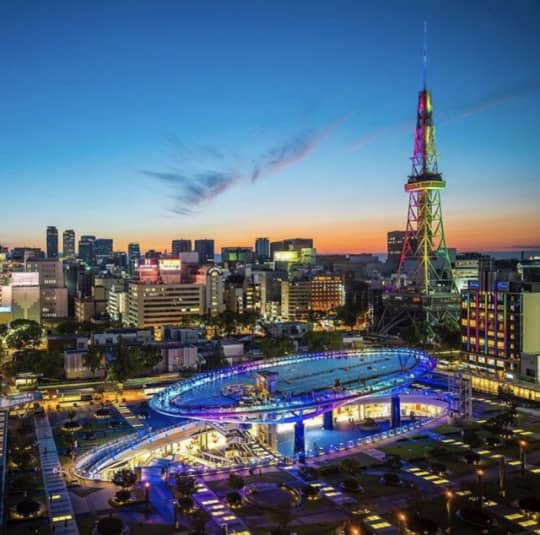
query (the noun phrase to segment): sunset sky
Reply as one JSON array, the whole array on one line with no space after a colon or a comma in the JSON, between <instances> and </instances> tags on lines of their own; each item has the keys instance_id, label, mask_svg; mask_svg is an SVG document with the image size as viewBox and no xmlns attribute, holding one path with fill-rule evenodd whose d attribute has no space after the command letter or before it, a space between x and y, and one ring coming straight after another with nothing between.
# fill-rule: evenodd
<instances>
[{"instance_id":1,"label":"sunset sky","mask_svg":"<svg viewBox=\"0 0 540 535\"><path fill-rule=\"evenodd\" d=\"M46 225L101 237L113 237L118 250L137 240L143 248L169 249L171 238L215 238L217 246L253 245L255 237L313 237L319 252L383 252L386 247L386 231L405 228L408 201L403 186L410 170L417 92L421 89L423 24L428 21L428 85L433 95L440 169L447 183L443 205L448 246L464 250L540 249L540 57L539 1L315 1L311 0L189 1L33 1L0 4L2 95L0 102L1 245L45 245Z\"/></svg>"}]
</instances>

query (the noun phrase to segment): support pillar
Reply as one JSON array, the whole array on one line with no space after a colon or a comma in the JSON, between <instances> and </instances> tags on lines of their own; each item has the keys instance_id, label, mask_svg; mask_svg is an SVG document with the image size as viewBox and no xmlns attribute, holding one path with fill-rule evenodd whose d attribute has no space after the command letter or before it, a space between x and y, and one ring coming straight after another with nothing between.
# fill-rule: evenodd
<instances>
[{"instance_id":1,"label":"support pillar","mask_svg":"<svg viewBox=\"0 0 540 535\"><path fill-rule=\"evenodd\" d=\"M334 426L333 417L334 415L332 410L329 411L323 414L323 428L326 430L333 430Z\"/></svg>"},{"instance_id":2,"label":"support pillar","mask_svg":"<svg viewBox=\"0 0 540 535\"><path fill-rule=\"evenodd\" d=\"M305 429L303 420L299 420L295 423L294 432L294 453L298 458L301 463L305 462Z\"/></svg>"},{"instance_id":3,"label":"support pillar","mask_svg":"<svg viewBox=\"0 0 540 535\"><path fill-rule=\"evenodd\" d=\"M400 427L401 423L400 399L399 395L397 394L391 397L391 428L394 429Z\"/></svg>"}]
</instances>

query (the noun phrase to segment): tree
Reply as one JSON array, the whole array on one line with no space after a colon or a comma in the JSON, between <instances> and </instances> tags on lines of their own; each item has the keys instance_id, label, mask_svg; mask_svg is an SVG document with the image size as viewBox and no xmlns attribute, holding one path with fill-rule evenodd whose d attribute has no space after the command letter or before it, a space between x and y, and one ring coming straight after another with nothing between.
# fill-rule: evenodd
<instances>
[{"instance_id":1,"label":"tree","mask_svg":"<svg viewBox=\"0 0 540 535\"><path fill-rule=\"evenodd\" d=\"M351 330L354 328L358 321L359 316L363 315L367 312L368 308L367 300L360 302L350 302L341 307L337 309L336 319L346 325Z\"/></svg>"},{"instance_id":2,"label":"tree","mask_svg":"<svg viewBox=\"0 0 540 535\"><path fill-rule=\"evenodd\" d=\"M429 327L428 323L424 321L415 322L406 327L402 328L400 332L400 336L406 343L410 345L414 345L425 344L427 341L429 333Z\"/></svg>"},{"instance_id":3,"label":"tree","mask_svg":"<svg viewBox=\"0 0 540 535\"><path fill-rule=\"evenodd\" d=\"M228 363L225 357L224 352L223 345L220 340L215 345L214 352L210 357L206 359L206 369L211 370L221 368L227 366Z\"/></svg>"},{"instance_id":4,"label":"tree","mask_svg":"<svg viewBox=\"0 0 540 535\"><path fill-rule=\"evenodd\" d=\"M138 348L138 354L139 366L142 370L146 370L154 368L162 359L161 349L159 347L152 345L146 345Z\"/></svg>"},{"instance_id":5,"label":"tree","mask_svg":"<svg viewBox=\"0 0 540 535\"><path fill-rule=\"evenodd\" d=\"M95 345L88 346L88 350L83 356L83 365L91 371L94 376L96 371L104 366L105 362L105 357L104 353L103 348Z\"/></svg>"},{"instance_id":6,"label":"tree","mask_svg":"<svg viewBox=\"0 0 540 535\"><path fill-rule=\"evenodd\" d=\"M174 489L177 496L182 497L191 497L195 493L196 489L195 480L193 477L182 474L177 474L175 480L175 485Z\"/></svg>"},{"instance_id":7,"label":"tree","mask_svg":"<svg viewBox=\"0 0 540 535\"><path fill-rule=\"evenodd\" d=\"M137 476L133 470L125 468L115 472L112 479L112 483L116 486L120 487L121 491L117 492L116 496L119 501L125 501L129 500L131 494L130 490L137 481Z\"/></svg>"},{"instance_id":8,"label":"tree","mask_svg":"<svg viewBox=\"0 0 540 535\"><path fill-rule=\"evenodd\" d=\"M452 319L448 319L443 322L436 324L433 328L436 338L437 343L443 348L448 349L459 349L461 345L461 333L459 323Z\"/></svg>"},{"instance_id":9,"label":"tree","mask_svg":"<svg viewBox=\"0 0 540 535\"><path fill-rule=\"evenodd\" d=\"M16 320L11 323L11 330L6 337L6 343L9 348L20 350L30 347L36 347L40 345L42 337L43 331L40 325L33 321L27 320Z\"/></svg>"},{"instance_id":10,"label":"tree","mask_svg":"<svg viewBox=\"0 0 540 535\"><path fill-rule=\"evenodd\" d=\"M30 349L18 352L13 359L6 367L7 371L12 375L19 373L29 372L37 374L41 374L46 377L57 378L62 378L64 374L64 358L63 354L56 352L50 352L46 350Z\"/></svg>"},{"instance_id":11,"label":"tree","mask_svg":"<svg viewBox=\"0 0 540 535\"><path fill-rule=\"evenodd\" d=\"M232 472L229 476L229 486L234 489L237 490L242 489L245 483L243 478L233 473Z\"/></svg>"},{"instance_id":12,"label":"tree","mask_svg":"<svg viewBox=\"0 0 540 535\"><path fill-rule=\"evenodd\" d=\"M282 336L278 337L266 337L261 340L261 350L265 358L269 358L269 359L288 355L293 353L296 348L292 339L286 336Z\"/></svg>"},{"instance_id":13,"label":"tree","mask_svg":"<svg viewBox=\"0 0 540 535\"><path fill-rule=\"evenodd\" d=\"M67 320L57 324L55 328L56 333L60 335L73 335L78 334L80 324L78 322L71 320Z\"/></svg>"},{"instance_id":14,"label":"tree","mask_svg":"<svg viewBox=\"0 0 540 535\"><path fill-rule=\"evenodd\" d=\"M219 319L225 333L229 338L235 330L236 332L238 320L238 314L235 312L230 310L226 310L221 314Z\"/></svg>"},{"instance_id":15,"label":"tree","mask_svg":"<svg viewBox=\"0 0 540 535\"><path fill-rule=\"evenodd\" d=\"M308 346L308 350L313 352L342 349L343 345L342 336L340 332L336 331L310 331L305 336L305 340Z\"/></svg>"}]
</instances>

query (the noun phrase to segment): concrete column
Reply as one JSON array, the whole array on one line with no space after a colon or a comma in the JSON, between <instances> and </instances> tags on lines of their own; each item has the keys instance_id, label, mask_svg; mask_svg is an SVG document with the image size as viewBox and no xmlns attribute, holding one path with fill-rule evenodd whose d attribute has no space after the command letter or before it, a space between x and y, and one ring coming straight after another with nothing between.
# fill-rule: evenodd
<instances>
[{"instance_id":1,"label":"concrete column","mask_svg":"<svg viewBox=\"0 0 540 535\"><path fill-rule=\"evenodd\" d=\"M396 428L401 425L400 404L400 398L398 394L396 394L391 397L391 428Z\"/></svg>"},{"instance_id":2,"label":"concrete column","mask_svg":"<svg viewBox=\"0 0 540 535\"><path fill-rule=\"evenodd\" d=\"M326 430L333 430L334 426L333 417L333 410L331 410L323 414L323 428Z\"/></svg>"},{"instance_id":3,"label":"concrete column","mask_svg":"<svg viewBox=\"0 0 540 535\"><path fill-rule=\"evenodd\" d=\"M303 420L299 420L295 423L294 434L294 454L298 456L300 462L305 462L305 429Z\"/></svg>"}]
</instances>

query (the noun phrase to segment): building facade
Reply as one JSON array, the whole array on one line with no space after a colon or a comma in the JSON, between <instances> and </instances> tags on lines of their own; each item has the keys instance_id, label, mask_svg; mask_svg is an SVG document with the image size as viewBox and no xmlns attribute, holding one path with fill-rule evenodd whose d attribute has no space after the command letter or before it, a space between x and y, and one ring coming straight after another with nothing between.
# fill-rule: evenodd
<instances>
[{"instance_id":1,"label":"building facade","mask_svg":"<svg viewBox=\"0 0 540 535\"><path fill-rule=\"evenodd\" d=\"M201 315L206 312L204 286L196 284L145 284L134 282L129 284L128 324L141 328L154 327L157 331L162 325L179 324L188 316Z\"/></svg>"},{"instance_id":2,"label":"building facade","mask_svg":"<svg viewBox=\"0 0 540 535\"><path fill-rule=\"evenodd\" d=\"M58 231L56 227L52 226L48 226L46 230L46 246L47 258L52 258L50 259L58 258Z\"/></svg>"},{"instance_id":3,"label":"building facade","mask_svg":"<svg viewBox=\"0 0 540 535\"><path fill-rule=\"evenodd\" d=\"M62 252L64 258L74 258L76 253L75 246L75 231L72 229L68 229L63 232L63 248Z\"/></svg>"}]
</instances>

